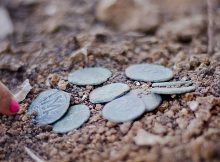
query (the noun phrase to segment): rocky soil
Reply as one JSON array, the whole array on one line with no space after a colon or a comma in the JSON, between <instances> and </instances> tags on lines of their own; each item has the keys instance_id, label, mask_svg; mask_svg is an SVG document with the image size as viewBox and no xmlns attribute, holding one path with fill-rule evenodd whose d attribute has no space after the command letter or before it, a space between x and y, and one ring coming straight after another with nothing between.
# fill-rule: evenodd
<instances>
[{"instance_id":1,"label":"rocky soil","mask_svg":"<svg viewBox=\"0 0 220 162\"><path fill-rule=\"evenodd\" d=\"M206 3L199 0L179 0L177 4L175 0L154 1L142 0L105 0L101 2L94 0L67 0L59 1L37 0L2 0L0 3L7 9L13 22L14 33L0 42L0 79L13 91L28 78L33 88L24 101L21 102L21 109L16 116L0 116L0 161L9 161L16 162L33 160L24 149L26 147L33 151L37 156L46 161L58 161L101 162L105 161L134 162L192 162L216 162L220 161L220 18L220 1L215 1L215 33L214 37L215 49L212 55L207 55L207 24ZM176 73L173 80L190 79L198 86L195 92L179 95L163 96L163 101L159 108L142 116L136 121L116 124L103 119L101 112L103 105L89 103L89 93L99 86L77 86L69 83L66 78L71 71L84 67L102 66L111 70L114 75L104 84L119 82L126 83L132 88L148 88L152 83L133 81L125 77L124 70L130 65L136 63L157 63L170 68ZM82 127L63 135L54 133L50 125L40 125L32 122L33 116L27 115L27 110L30 104L39 93L50 88L63 90L71 94L71 105L84 103L90 108L91 117Z\"/></svg>"}]
</instances>

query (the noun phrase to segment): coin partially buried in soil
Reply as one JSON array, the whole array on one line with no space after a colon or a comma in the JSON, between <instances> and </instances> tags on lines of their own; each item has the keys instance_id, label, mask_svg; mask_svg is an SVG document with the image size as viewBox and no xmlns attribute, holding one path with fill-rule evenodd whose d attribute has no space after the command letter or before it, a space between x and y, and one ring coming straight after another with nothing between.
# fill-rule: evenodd
<instances>
[{"instance_id":1,"label":"coin partially buried in soil","mask_svg":"<svg viewBox=\"0 0 220 162\"><path fill-rule=\"evenodd\" d=\"M190 92L195 90L196 88L196 86L189 86L187 87L164 87L166 88L162 87L157 87L153 88L150 90L152 93L161 94L170 94L168 95L176 94L180 94Z\"/></svg>"},{"instance_id":2,"label":"coin partially buried in soil","mask_svg":"<svg viewBox=\"0 0 220 162\"><path fill-rule=\"evenodd\" d=\"M120 122L125 122L134 120L142 115L145 111L145 106L143 101L135 95L131 94L130 95L126 95L116 99L112 101L105 105L102 111L102 114L104 118L110 120L110 121L119 123Z\"/></svg>"},{"instance_id":3,"label":"coin partially buried in soil","mask_svg":"<svg viewBox=\"0 0 220 162\"><path fill-rule=\"evenodd\" d=\"M105 103L111 101L116 98L123 95L124 94L130 89L128 85L123 83L112 83L107 85L106 85L98 88L92 91L90 94L89 99L90 97L90 102L95 103Z\"/></svg>"},{"instance_id":4,"label":"coin partially buried in soil","mask_svg":"<svg viewBox=\"0 0 220 162\"><path fill-rule=\"evenodd\" d=\"M131 90L128 94L128 95L130 94L134 94L138 96L144 103L145 104L146 112L153 111L155 109L161 104L162 100L161 96L158 94L153 93L145 91L144 89L133 89L135 90Z\"/></svg>"},{"instance_id":5,"label":"coin partially buried in soil","mask_svg":"<svg viewBox=\"0 0 220 162\"><path fill-rule=\"evenodd\" d=\"M90 111L88 106L81 104L83 105L77 105L70 107L67 113L63 118L56 122L53 126L53 131L59 133L65 133L71 131L71 130L79 128L81 126L89 119L90 115Z\"/></svg>"},{"instance_id":6,"label":"coin partially buried in soil","mask_svg":"<svg viewBox=\"0 0 220 162\"><path fill-rule=\"evenodd\" d=\"M70 94L66 93L66 92L55 89L51 89L43 92L33 101L28 110L29 115L30 114L33 112L37 112L37 115L35 119L36 122L44 124L50 124L56 121L62 117L67 110L69 106L70 102Z\"/></svg>"},{"instance_id":7,"label":"coin partially buried in soil","mask_svg":"<svg viewBox=\"0 0 220 162\"><path fill-rule=\"evenodd\" d=\"M108 78L111 77L112 74L111 71L106 68L98 67L93 67L89 68L86 68L77 70L73 72L68 75L68 81L74 84L79 85L97 85L101 84L106 81L107 81Z\"/></svg>"},{"instance_id":8,"label":"coin partially buried in soil","mask_svg":"<svg viewBox=\"0 0 220 162\"><path fill-rule=\"evenodd\" d=\"M137 64L129 66L125 71L126 76L131 79L139 81L154 82L168 81L169 80L173 77L173 73L172 70L161 65L151 64L143 63L145 64Z\"/></svg>"}]
</instances>

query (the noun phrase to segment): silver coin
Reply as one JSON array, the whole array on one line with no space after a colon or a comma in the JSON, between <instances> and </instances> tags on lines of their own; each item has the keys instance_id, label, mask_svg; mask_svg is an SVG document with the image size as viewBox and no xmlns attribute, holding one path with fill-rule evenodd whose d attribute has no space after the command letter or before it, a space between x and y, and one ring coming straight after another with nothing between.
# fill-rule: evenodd
<instances>
[{"instance_id":1,"label":"silver coin","mask_svg":"<svg viewBox=\"0 0 220 162\"><path fill-rule=\"evenodd\" d=\"M140 116L145 112L145 106L142 100L135 95L126 95L112 101L105 105L102 111L102 114L104 118L109 120L113 122L125 122L134 120Z\"/></svg>"},{"instance_id":2,"label":"silver coin","mask_svg":"<svg viewBox=\"0 0 220 162\"><path fill-rule=\"evenodd\" d=\"M36 122L44 124L49 124L54 122L61 118L67 110L69 106L70 102L70 94L66 93L66 92L55 89L51 89L43 92L33 101L28 110L28 113L37 112L37 115L35 119Z\"/></svg>"},{"instance_id":3,"label":"silver coin","mask_svg":"<svg viewBox=\"0 0 220 162\"><path fill-rule=\"evenodd\" d=\"M134 89L136 90L131 90L128 94L128 95L132 93L136 95L144 102L146 110L146 112L153 111L155 109L161 104L162 100L161 96L158 94L153 93L145 91L144 89Z\"/></svg>"},{"instance_id":4,"label":"silver coin","mask_svg":"<svg viewBox=\"0 0 220 162\"><path fill-rule=\"evenodd\" d=\"M90 102L95 103L103 103L111 101L116 98L126 93L130 89L128 85L123 83L114 83L110 84L100 87L96 89L91 92L89 98L90 98Z\"/></svg>"},{"instance_id":5,"label":"silver coin","mask_svg":"<svg viewBox=\"0 0 220 162\"><path fill-rule=\"evenodd\" d=\"M125 71L126 76L131 79L141 81L152 82L156 82L167 81L173 78L173 74L172 70L161 65L152 64L148 64L146 63L144 64L137 64L129 66Z\"/></svg>"},{"instance_id":6,"label":"silver coin","mask_svg":"<svg viewBox=\"0 0 220 162\"><path fill-rule=\"evenodd\" d=\"M91 67L93 68L88 68L80 69L69 74L68 77L68 81L74 84L79 85L98 85L106 81L107 81L108 78L111 77L112 74L111 71L105 68L99 67Z\"/></svg>"},{"instance_id":7,"label":"silver coin","mask_svg":"<svg viewBox=\"0 0 220 162\"><path fill-rule=\"evenodd\" d=\"M173 81L171 82L166 82L154 83L153 82L152 87L160 87L173 86L177 86L188 85L186 86L193 84L193 82L191 81Z\"/></svg>"},{"instance_id":8,"label":"silver coin","mask_svg":"<svg viewBox=\"0 0 220 162\"><path fill-rule=\"evenodd\" d=\"M195 90L196 88L196 86L190 86L188 87L172 88L173 87L169 88L170 87L165 88L159 87L161 88L153 88L150 90L152 93L161 94L180 94L190 92Z\"/></svg>"},{"instance_id":9,"label":"silver coin","mask_svg":"<svg viewBox=\"0 0 220 162\"><path fill-rule=\"evenodd\" d=\"M83 105L76 105L71 107L70 107L67 113L63 118L56 122L53 126L53 131L59 133L65 133L70 131L74 129L76 129L80 127L89 119L90 115L90 111L88 107L89 106Z\"/></svg>"}]
</instances>

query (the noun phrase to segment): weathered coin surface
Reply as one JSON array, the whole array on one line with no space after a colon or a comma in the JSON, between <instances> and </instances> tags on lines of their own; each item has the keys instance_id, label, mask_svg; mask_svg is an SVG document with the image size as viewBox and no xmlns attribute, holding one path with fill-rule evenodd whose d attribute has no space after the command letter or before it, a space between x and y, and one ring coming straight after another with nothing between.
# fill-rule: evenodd
<instances>
[{"instance_id":1,"label":"weathered coin surface","mask_svg":"<svg viewBox=\"0 0 220 162\"><path fill-rule=\"evenodd\" d=\"M98 85L106 81L107 81L108 78L111 77L112 74L111 71L105 68L99 67L91 67L93 68L88 68L80 69L69 74L68 77L68 81L74 84L79 85Z\"/></svg>"},{"instance_id":2,"label":"weathered coin surface","mask_svg":"<svg viewBox=\"0 0 220 162\"><path fill-rule=\"evenodd\" d=\"M173 87L169 88L170 87L164 88L165 87L161 88L163 87L157 88L152 88L150 91L154 93L161 94L180 94L190 92L195 90L196 88L196 86L190 86L188 87L172 88Z\"/></svg>"},{"instance_id":3,"label":"weathered coin surface","mask_svg":"<svg viewBox=\"0 0 220 162\"><path fill-rule=\"evenodd\" d=\"M70 102L70 94L66 93L66 92L55 89L51 89L43 92L33 101L28 110L28 113L37 112L37 115L35 119L36 122L44 124L49 124L54 122L61 118L67 110L69 106Z\"/></svg>"},{"instance_id":4,"label":"weathered coin surface","mask_svg":"<svg viewBox=\"0 0 220 162\"><path fill-rule=\"evenodd\" d=\"M145 112L145 106L142 100L135 95L126 95L112 101L105 105L102 111L102 114L104 118L110 120L108 121L117 122L125 122L134 120L140 116Z\"/></svg>"},{"instance_id":5,"label":"weathered coin surface","mask_svg":"<svg viewBox=\"0 0 220 162\"><path fill-rule=\"evenodd\" d=\"M144 103L145 104L146 112L153 111L155 109L161 104L162 100L161 96L158 94L153 93L145 91L144 89L134 89L136 90L131 90L129 93L129 94L132 93L138 96Z\"/></svg>"},{"instance_id":6,"label":"weathered coin surface","mask_svg":"<svg viewBox=\"0 0 220 162\"><path fill-rule=\"evenodd\" d=\"M128 85L123 83L114 83L110 84L100 87L96 89L91 92L89 98L90 98L90 102L95 103L103 103L111 101L116 98L126 93L130 89Z\"/></svg>"},{"instance_id":7,"label":"weathered coin surface","mask_svg":"<svg viewBox=\"0 0 220 162\"><path fill-rule=\"evenodd\" d=\"M167 81L173 78L173 74L172 70L161 65L152 64L148 64L147 63L143 64L137 64L129 66L125 71L126 76L131 79L136 80L138 81L155 82Z\"/></svg>"},{"instance_id":8,"label":"weathered coin surface","mask_svg":"<svg viewBox=\"0 0 220 162\"><path fill-rule=\"evenodd\" d=\"M152 87L160 87L173 86L177 86L186 85L187 86L193 84L193 82L191 81L171 81L173 82L168 82L154 83L153 82Z\"/></svg>"},{"instance_id":9,"label":"weathered coin surface","mask_svg":"<svg viewBox=\"0 0 220 162\"><path fill-rule=\"evenodd\" d=\"M89 119L90 115L90 111L88 107L89 106L83 105L76 105L71 107L70 107L67 113L63 118L56 122L53 126L53 131L59 133L65 133L70 131L74 129L76 129L80 127Z\"/></svg>"}]
</instances>

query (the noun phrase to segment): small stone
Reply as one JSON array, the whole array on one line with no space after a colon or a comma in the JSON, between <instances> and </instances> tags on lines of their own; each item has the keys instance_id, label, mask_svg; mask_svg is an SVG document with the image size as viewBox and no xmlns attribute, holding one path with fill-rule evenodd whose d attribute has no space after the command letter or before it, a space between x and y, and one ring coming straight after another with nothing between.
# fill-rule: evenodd
<instances>
[{"instance_id":1,"label":"small stone","mask_svg":"<svg viewBox=\"0 0 220 162\"><path fill-rule=\"evenodd\" d=\"M182 42L186 42L190 41L193 37L195 37L201 33L204 29L204 27L203 25L205 21L204 16L200 15L193 15L195 16L186 17L182 19L178 19L170 22L164 23L160 28L157 34L157 35L161 37L165 37L169 36L171 38L177 39Z\"/></svg>"},{"instance_id":2,"label":"small stone","mask_svg":"<svg viewBox=\"0 0 220 162\"><path fill-rule=\"evenodd\" d=\"M29 107L28 112L30 114L31 114L36 111L37 115L35 119L36 122L44 124L49 124L54 122L61 118L64 115L68 108L70 103L70 94L67 93L63 91L60 91L56 89L53 89L42 92L34 101L33 101Z\"/></svg>"},{"instance_id":3,"label":"small stone","mask_svg":"<svg viewBox=\"0 0 220 162\"><path fill-rule=\"evenodd\" d=\"M196 111L198 108L199 103L196 101L189 101L187 104L192 111Z\"/></svg>"},{"instance_id":4,"label":"small stone","mask_svg":"<svg viewBox=\"0 0 220 162\"><path fill-rule=\"evenodd\" d=\"M194 86L191 86L187 87L173 88L152 88L150 91L157 94L180 94L190 92L195 90L197 88Z\"/></svg>"},{"instance_id":5,"label":"small stone","mask_svg":"<svg viewBox=\"0 0 220 162\"><path fill-rule=\"evenodd\" d=\"M108 128L112 128L116 126L116 123L109 121L106 123L106 125Z\"/></svg>"},{"instance_id":6,"label":"small stone","mask_svg":"<svg viewBox=\"0 0 220 162\"><path fill-rule=\"evenodd\" d=\"M116 99L105 105L102 111L102 114L104 118L116 123L121 122L125 122L134 120L142 115L145 111L145 106L142 100L135 95L126 95Z\"/></svg>"},{"instance_id":7,"label":"small stone","mask_svg":"<svg viewBox=\"0 0 220 162\"><path fill-rule=\"evenodd\" d=\"M79 92L78 94L81 98L82 97L84 93L83 92Z\"/></svg>"},{"instance_id":8,"label":"small stone","mask_svg":"<svg viewBox=\"0 0 220 162\"><path fill-rule=\"evenodd\" d=\"M153 111L155 109L161 104L162 100L161 96L157 94L153 93L146 92L144 89L136 89L134 90L133 90L129 93L132 93L136 95L144 102L146 110L146 112Z\"/></svg>"},{"instance_id":9,"label":"small stone","mask_svg":"<svg viewBox=\"0 0 220 162\"><path fill-rule=\"evenodd\" d=\"M52 85L54 86L57 85L61 77L59 77L61 76L57 74L54 74L50 75L51 86Z\"/></svg>"},{"instance_id":10,"label":"small stone","mask_svg":"<svg viewBox=\"0 0 220 162\"><path fill-rule=\"evenodd\" d=\"M154 64L150 64L144 63L146 64L137 64L129 66L125 71L126 76L131 79L139 81L152 82L158 82L170 80L173 76L173 74L172 70L163 66Z\"/></svg>"},{"instance_id":11,"label":"small stone","mask_svg":"<svg viewBox=\"0 0 220 162\"><path fill-rule=\"evenodd\" d=\"M102 87L100 87L96 89L91 92L89 98L90 98L90 102L95 103L105 103L111 101L116 98L123 95L124 94L130 89L128 85L123 83L111 83L113 84L109 84Z\"/></svg>"},{"instance_id":12,"label":"small stone","mask_svg":"<svg viewBox=\"0 0 220 162\"><path fill-rule=\"evenodd\" d=\"M79 85L98 85L106 81L107 81L108 78L111 77L112 73L108 69L100 67L91 67L93 68L88 68L80 69L69 74L68 79L68 81L74 84Z\"/></svg>"},{"instance_id":13,"label":"small stone","mask_svg":"<svg viewBox=\"0 0 220 162\"><path fill-rule=\"evenodd\" d=\"M28 116L26 115L24 115L21 120L25 122L26 121L28 120Z\"/></svg>"},{"instance_id":14,"label":"small stone","mask_svg":"<svg viewBox=\"0 0 220 162\"><path fill-rule=\"evenodd\" d=\"M91 90L93 89L93 86L88 86L90 85L86 86L86 89Z\"/></svg>"},{"instance_id":15,"label":"small stone","mask_svg":"<svg viewBox=\"0 0 220 162\"><path fill-rule=\"evenodd\" d=\"M134 137L134 141L136 145L143 146L147 145L151 146L157 144L163 144L165 142L163 138L157 135L155 135L145 131L144 129L139 129L136 136Z\"/></svg>"},{"instance_id":16,"label":"small stone","mask_svg":"<svg viewBox=\"0 0 220 162\"><path fill-rule=\"evenodd\" d=\"M188 115L188 112L186 108L183 108L180 112L181 115L186 116Z\"/></svg>"},{"instance_id":17,"label":"small stone","mask_svg":"<svg viewBox=\"0 0 220 162\"><path fill-rule=\"evenodd\" d=\"M97 19L111 25L120 30L125 31L140 31L145 33L147 32L152 33L150 32L155 32L159 25L160 24L159 7L150 1L142 0L102 0L97 3L96 12Z\"/></svg>"},{"instance_id":18,"label":"small stone","mask_svg":"<svg viewBox=\"0 0 220 162\"><path fill-rule=\"evenodd\" d=\"M124 123L119 126L120 130L122 133L122 134L126 134L129 130L131 126L131 122L128 122Z\"/></svg>"},{"instance_id":19,"label":"small stone","mask_svg":"<svg viewBox=\"0 0 220 162\"><path fill-rule=\"evenodd\" d=\"M95 109L97 110L101 110L102 106L101 104L96 104Z\"/></svg>"},{"instance_id":20,"label":"small stone","mask_svg":"<svg viewBox=\"0 0 220 162\"><path fill-rule=\"evenodd\" d=\"M61 80L60 80L57 85L60 90L66 90L68 83L67 81Z\"/></svg>"},{"instance_id":21,"label":"small stone","mask_svg":"<svg viewBox=\"0 0 220 162\"><path fill-rule=\"evenodd\" d=\"M167 132L167 128L161 124L156 122L155 121L153 128L152 127L153 132L157 133L158 134L162 134Z\"/></svg>"},{"instance_id":22,"label":"small stone","mask_svg":"<svg viewBox=\"0 0 220 162\"><path fill-rule=\"evenodd\" d=\"M74 129L76 129L80 127L89 119L90 115L90 111L88 106L84 105L76 105L71 107L70 107L67 113L63 118L56 122L53 126L53 131L57 133L66 133Z\"/></svg>"},{"instance_id":23,"label":"small stone","mask_svg":"<svg viewBox=\"0 0 220 162\"><path fill-rule=\"evenodd\" d=\"M46 84L48 87L54 86L58 86L57 85L61 78L60 75L59 75L55 73L53 74L51 74L47 77Z\"/></svg>"},{"instance_id":24,"label":"small stone","mask_svg":"<svg viewBox=\"0 0 220 162\"><path fill-rule=\"evenodd\" d=\"M16 92L18 93L15 93L14 97L16 100L16 101L20 102L24 100L29 92L31 91L32 87L29 82L29 79L26 79L19 88L20 89Z\"/></svg>"}]
</instances>

